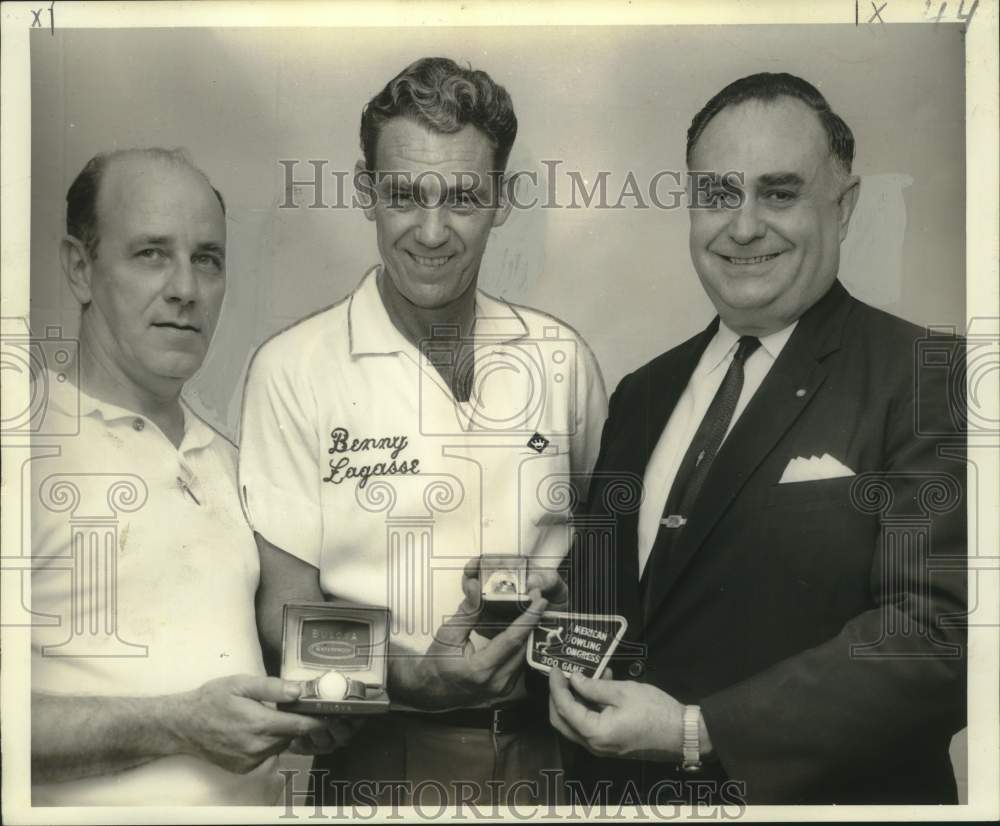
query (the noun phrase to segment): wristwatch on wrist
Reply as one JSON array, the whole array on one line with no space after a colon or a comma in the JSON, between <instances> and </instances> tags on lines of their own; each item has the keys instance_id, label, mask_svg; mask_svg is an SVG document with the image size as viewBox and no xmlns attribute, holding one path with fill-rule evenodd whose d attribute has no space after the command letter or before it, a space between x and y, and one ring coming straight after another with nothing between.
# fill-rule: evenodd
<instances>
[{"instance_id":1,"label":"wristwatch on wrist","mask_svg":"<svg viewBox=\"0 0 1000 826\"><path fill-rule=\"evenodd\" d=\"M699 732L700 709L699 705L686 705L683 712L682 735L682 749L683 761L680 766L681 770L687 772L698 772L702 767Z\"/></svg>"}]
</instances>

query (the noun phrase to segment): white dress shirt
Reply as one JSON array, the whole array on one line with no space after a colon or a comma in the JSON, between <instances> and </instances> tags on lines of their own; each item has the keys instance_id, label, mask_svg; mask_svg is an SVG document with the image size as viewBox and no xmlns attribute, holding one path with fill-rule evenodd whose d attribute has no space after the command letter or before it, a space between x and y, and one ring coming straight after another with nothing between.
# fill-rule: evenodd
<instances>
[{"instance_id":1,"label":"white dress shirt","mask_svg":"<svg viewBox=\"0 0 1000 826\"><path fill-rule=\"evenodd\" d=\"M644 475L645 496L639 512L638 531L639 572L641 576L652 550L659 528L667 498L681 462L725 375L736 351L739 335L720 321L718 332L709 343L671 415L652 453ZM744 383L731 421L723 439L723 443L787 342L797 322L782 330L760 338L761 345L747 360L744 367Z\"/></svg>"}]
</instances>

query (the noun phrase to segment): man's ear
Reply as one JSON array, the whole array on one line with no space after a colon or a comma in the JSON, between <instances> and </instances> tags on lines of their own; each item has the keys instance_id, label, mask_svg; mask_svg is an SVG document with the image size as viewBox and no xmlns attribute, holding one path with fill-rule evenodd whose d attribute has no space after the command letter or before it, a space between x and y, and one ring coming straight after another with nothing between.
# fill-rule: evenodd
<instances>
[{"instance_id":1,"label":"man's ear","mask_svg":"<svg viewBox=\"0 0 1000 826\"><path fill-rule=\"evenodd\" d=\"M497 205L493 215L492 226L497 227L502 226L508 218L512 208L513 202L513 196L512 187L516 185L516 178L505 175L497 175L497 182L496 186L497 192Z\"/></svg>"},{"instance_id":2,"label":"man's ear","mask_svg":"<svg viewBox=\"0 0 1000 826\"><path fill-rule=\"evenodd\" d=\"M848 231L850 221L858 201L860 193L860 185L861 181L859 176L851 175L847 182L838 204L839 210L839 236L841 243L845 238Z\"/></svg>"},{"instance_id":3,"label":"man's ear","mask_svg":"<svg viewBox=\"0 0 1000 826\"><path fill-rule=\"evenodd\" d=\"M377 194L373 174L367 169L363 159L359 159L356 163L355 168L354 183L360 206L369 221L375 221L375 204L377 200Z\"/></svg>"},{"instance_id":4,"label":"man's ear","mask_svg":"<svg viewBox=\"0 0 1000 826\"><path fill-rule=\"evenodd\" d=\"M82 307L88 305L92 298L91 281L93 269L91 259L83 242L71 235L65 235L60 244L60 259L62 268L68 280L71 290Z\"/></svg>"}]
</instances>

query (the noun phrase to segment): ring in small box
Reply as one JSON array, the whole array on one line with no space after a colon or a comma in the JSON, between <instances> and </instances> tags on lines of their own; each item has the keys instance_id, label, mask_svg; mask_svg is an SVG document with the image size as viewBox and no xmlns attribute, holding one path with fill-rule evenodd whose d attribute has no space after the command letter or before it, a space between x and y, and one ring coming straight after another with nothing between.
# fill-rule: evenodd
<instances>
[{"instance_id":1,"label":"ring in small box","mask_svg":"<svg viewBox=\"0 0 1000 826\"><path fill-rule=\"evenodd\" d=\"M480 560L479 577L481 585L481 598L487 611L504 614L516 614L528 606L531 600L527 593L527 559L516 555L494 555L484 555Z\"/></svg>"},{"instance_id":2,"label":"ring in small box","mask_svg":"<svg viewBox=\"0 0 1000 826\"><path fill-rule=\"evenodd\" d=\"M283 710L315 715L336 714L375 714L389 711L389 697L386 689L389 613L387 608L363 605L337 599L326 602L289 603L285 604L281 675L284 680L305 681L302 694L297 701L278 705Z\"/></svg>"}]
</instances>

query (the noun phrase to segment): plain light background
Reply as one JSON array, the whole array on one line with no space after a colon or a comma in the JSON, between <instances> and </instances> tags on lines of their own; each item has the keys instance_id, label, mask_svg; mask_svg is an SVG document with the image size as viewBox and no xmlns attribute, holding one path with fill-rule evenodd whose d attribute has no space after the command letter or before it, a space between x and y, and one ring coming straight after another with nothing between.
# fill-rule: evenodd
<instances>
[{"instance_id":1,"label":"plain light background","mask_svg":"<svg viewBox=\"0 0 1000 826\"><path fill-rule=\"evenodd\" d=\"M758 71L789 71L812 81L852 127L858 145L854 171L863 177L862 198L843 249L841 278L854 295L919 324L965 326L965 173L964 48L959 25L942 25L345 29L161 29L32 31L31 44L31 326L36 337L54 324L64 336L75 336L79 310L58 268L66 189L87 160L98 151L135 146L184 146L226 197L228 208L228 290L210 357L185 391L188 400L225 434L236 438L243 380L253 350L271 334L345 296L378 259L374 228L357 209L308 209L313 192L306 188L297 197L300 209L277 209L285 199L283 159L299 159L296 178L312 178L308 159L326 159L325 202L336 200L334 170L349 174L359 156L358 130L361 107L400 69L421 56L442 55L487 71L511 93L520 125L509 169L539 172L538 196L545 196L545 161L562 161L554 180L559 202L570 203L569 170L591 183L606 170L609 198L614 203L630 172L643 188L658 171L683 169L687 124L708 98L733 79ZM517 211L492 235L479 282L488 292L553 313L580 331L596 353L610 391L625 373L704 328L714 314L689 261L686 210L638 209L628 197L625 209L540 209ZM964 782L964 742L954 749L959 779Z\"/></svg>"},{"instance_id":2,"label":"plain light background","mask_svg":"<svg viewBox=\"0 0 1000 826\"><path fill-rule=\"evenodd\" d=\"M563 28L102 30L35 31L32 41L32 123L31 312L35 335L54 323L73 336L79 310L61 275L57 255L67 187L91 155L113 147L184 146L226 197L229 208L228 294L211 354L186 395L222 432L236 436L243 375L253 349L275 331L345 296L377 259L374 228L357 209L310 209L312 189L298 194L299 209L278 210L285 198L282 159L299 159L295 177L312 179L311 159L325 159L325 202L336 201L334 170L349 172L360 155L358 130L361 107L397 72L419 56L441 54L486 70L510 91L521 126L509 168L546 173L541 161L562 161L555 176L559 201L570 203L569 169L591 183L606 170L609 200L616 201L630 171L643 188L661 170L684 170L684 137L691 117L712 94L737 77L761 70L794 72L816 84L853 128L858 147L855 171L863 176L862 199L845 246L841 278L857 296L917 323L964 326L964 113L962 36L957 25L817 26ZM637 209L628 197L625 209L541 209L518 211L491 236L480 284L492 293L554 313L581 332L599 358L610 390L625 373L705 327L714 314L689 261L686 210Z\"/></svg>"}]
</instances>

